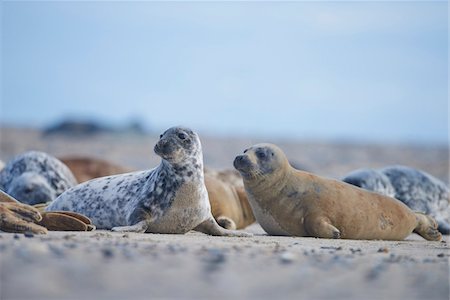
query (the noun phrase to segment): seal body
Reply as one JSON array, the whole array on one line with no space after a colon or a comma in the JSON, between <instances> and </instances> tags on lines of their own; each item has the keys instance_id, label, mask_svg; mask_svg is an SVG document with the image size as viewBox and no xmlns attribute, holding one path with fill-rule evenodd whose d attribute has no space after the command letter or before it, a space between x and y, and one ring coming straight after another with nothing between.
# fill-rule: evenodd
<instances>
[{"instance_id":1,"label":"seal body","mask_svg":"<svg viewBox=\"0 0 450 300\"><path fill-rule=\"evenodd\" d=\"M367 191L343 182L324 178L292 168L282 150L273 144L258 144L245 151L243 155L237 156L233 164L242 174L244 181L244 185L257 220L268 234L279 235L309 236L327 238L368 239L401 240L414 231L429 240L438 240L442 237L436 229L437 225L433 219L426 215L412 212L406 205L392 198L380 194Z\"/></svg>"},{"instance_id":2,"label":"seal body","mask_svg":"<svg viewBox=\"0 0 450 300\"><path fill-rule=\"evenodd\" d=\"M237 171L231 170L225 170L219 171L205 170L205 183L207 190L211 207L212 214L217 221L219 225L227 229L242 229L255 222L255 219L246 194L244 188L241 176L235 173Z\"/></svg>"},{"instance_id":3,"label":"seal body","mask_svg":"<svg viewBox=\"0 0 450 300\"><path fill-rule=\"evenodd\" d=\"M60 161L56 158L46 153L35 151L29 151L17 156L7 163L4 168L0 171L0 189L1 189L21 202L32 205L40 203L45 203L51 201L68 189L76 185L76 180L70 170Z\"/></svg>"},{"instance_id":4,"label":"seal body","mask_svg":"<svg viewBox=\"0 0 450 300\"><path fill-rule=\"evenodd\" d=\"M61 210L74 211L89 217L97 228L123 232L184 233L190 230L195 229L206 233L220 235L247 235L243 233L237 233L223 229L213 219L204 180L202 151L198 135L190 129L181 127L173 127L164 132L153 150L162 158L160 165L151 170L128 173L94 179L83 183L65 192L49 205L47 211Z\"/></svg>"},{"instance_id":5,"label":"seal body","mask_svg":"<svg viewBox=\"0 0 450 300\"><path fill-rule=\"evenodd\" d=\"M439 231L445 234L450 234L450 193L449 189L444 182L423 171L404 166L389 166L378 170L364 169L353 171L343 178L343 181L365 189L393 197L401 201L413 210L429 214L435 218L438 224ZM378 182L382 182L382 184L375 184Z\"/></svg>"}]
</instances>

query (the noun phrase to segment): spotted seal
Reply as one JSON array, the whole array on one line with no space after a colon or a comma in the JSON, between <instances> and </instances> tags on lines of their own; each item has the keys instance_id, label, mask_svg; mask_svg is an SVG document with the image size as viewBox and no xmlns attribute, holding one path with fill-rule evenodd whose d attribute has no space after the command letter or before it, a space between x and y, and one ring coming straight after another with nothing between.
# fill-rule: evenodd
<instances>
[{"instance_id":1,"label":"spotted seal","mask_svg":"<svg viewBox=\"0 0 450 300\"><path fill-rule=\"evenodd\" d=\"M257 220L266 232L273 235L284 235L307 236L326 238L402 240L414 231L426 239L436 241L441 239L441 234L436 230L437 224L433 219L425 214L415 213L402 203L392 198L368 191L340 181L323 178L310 173L297 170L291 167L283 151L277 146L270 144L258 144L244 151L243 155L237 156L234 161L234 166L242 174L245 188Z\"/></svg>"},{"instance_id":2,"label":"spotted seal","mask_svg":"<svg viewBox=\"0 0 450 300\"><path fill-rule=\"evenodd\" d=\"M57 210L74 211L89 217L98 229L110 229L121 232L178 233L182 234L194 229L211 235L248 236L245 232L227 230L219 226L213 218L204 181L202 149L199 137L194 131L183 127L172 127L163 133L154 148L154 152L162 158L161 163L154 169L104 177L90 180L70 189L61 195L48 206L47 211Z\"/></svg>"},{"instance_id":3,"label":"spotted seal","mask_svg":"<svg viewBox=\"0 0 450 300\"><path fill-rule=\"evenodd\" d=\"M225 170L213 170L205 167L204 172L204 178L212 213L218 224L224 228L229 229L242 229L255 222L254 217L247 199L240 174L235 169ZM69 168L80 183L95 178L135 171L130 168L119 165L109 161L92 157L68 156L58 158Z\"/></svg>"},{"instance_id":4,"label":"spotted seal","mask_svg":"<svg viewBox=\"0 0 450 300\"><path fill-rule=\"evenodd\" d=\"M435 218L438 224L438 230L444 234L450 234L450 193L449 189L445 183L425 172L420 170L405 166L395 165L397 166L389 166L378 170L368 169L355 170L344 177L343 181L365 189L393 197L401 201L414 211L418 211L429 214Z\"/></svg>"},{"instance_id":5,"label":"spotted seal","mask_svg":"<svg viewBox=\"0 0 450 300\"><path fill-rule=\"evenodd\" d=\"M0 171L0 189L21 202L32 205L40 203L44 203L52 201L66 190L76 185L77 182L70 170L60 161L56 158L46 153L37 151L29 151L15 157L6 164L4 168Z\"/></svg>"}]
</instances>

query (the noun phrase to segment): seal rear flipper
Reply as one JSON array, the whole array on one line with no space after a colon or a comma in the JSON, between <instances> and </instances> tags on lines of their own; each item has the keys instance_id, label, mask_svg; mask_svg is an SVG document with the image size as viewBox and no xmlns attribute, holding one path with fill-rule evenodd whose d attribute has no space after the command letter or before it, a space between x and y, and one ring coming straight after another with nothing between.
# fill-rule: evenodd
<instances>
[{"instance_id":1,"label":"seal rear flipper","mask_svg":"<svg viewBox=\"0 0 450 300\"><path fill-rule=\"evenodd\" d=\"M42 214L42 220L38 224L46 228L51 231L88 231L88 224L87 224L81 220L70 215L58 212L46 212Z\"/></svg>"},{"instance_id":2,"label":"seal rear flipper","mask_svg":"<svg viewBox=\"0 0 450 300\"><path fill-rule=\"evenodd\" d=\"M2 203L3 207L13 213L18 217L28 222L38 222L42 220L42 216L40 212L32 207L26 204L18 203L11 203L7 202L9 203Z\"/></svg>"},{"instance_id":3,"label":"seal rear flipper","mask_svg":"<svg viewBox=\"0 0 450 300\"><path fill-rule=\"evenodd\" d=\"M231 218L224 216L220 216L218 217L217 218L217 223L222 227L229 230L236 230L236 224Z\"/></svg>"},{"instance_id":4,"label":"seal rear flipper","mask_svg":"<svg viewBox=\"0 0 450 300\"><path fill-rule=\"evenodd\" d=\"M15 203L0 203L0 231L20 233L25 232L31 232L37 234L47 234L47 229L43 227L38 225L19 214L9 209L11 205L15 205Z\"/></svg>"},{"instance_id":5,"label":"seal rear flipper","mask_svg":"<svg viewBox=\"0 0 450 300\"><path fill-rule=\"evenodd\" d=\"M442 237L441 233L437 230L438 226L437 223L433 218L428 215L419 212L415 212L416 219L417 221L417 225L413 232L417 233L425 239L431 241L439 241L443 238Z\"/></svg>"},{"instance_id":6,"label":"seal rear flipper","mask_svg":"<svg viewBox=\"0 0 450 300\"><path fill-rule=\"evenodd\" d=\"M91 220L87 217L86 216L76 212L68 211L52 211L52 213L56 213L69 216L75 218L79 220L87 225L91 225L93 224ZM50 213L48 212L43 212L43 214Z\"/></svg>"},{"instance_id":7,"label":"seal rear flipper","mask_svg":"<svg viewBox=\"0 0 450 300\"><path fill-rule=\"evenodd\" d=\"M253 236L253 234L242 231L230 230L225 229L218 225L214 218L211 215L211 217L204 221L196 227L193 230L201 232L207 234L215 236L226 236L245 237L249 237Z\"/></svg>"},{"instance_id":8,"label":"seal rear flipper","mask_svg":"<svg viewBox=\"0 0 450 300\"><path fill-rule=\"evenodd\" d=\"M92 231L96 229L95 225L93 225L91 220L87 217L81 214L75 212L67 211L55 211L47 212L45 211L41 213L45 220L43 220L44 224L40 224L46 227L50 230L55 231ZM52 228L48 228L45 224L51 224Z\"/></svg>"},{"instance_id":9,"label":"seal rear flipper","mask_svg":"<svg viewBox=\"0 0 450 300\"><path fill-rule=\"evenodd\" d=\"M117 232L127 232L144 233L148 229L148 225L147 221L143 220L145 221L141 221L133 225L129 226L124 226L114 227L110 230L112 231Z\"/></svg>"}]
</instances>

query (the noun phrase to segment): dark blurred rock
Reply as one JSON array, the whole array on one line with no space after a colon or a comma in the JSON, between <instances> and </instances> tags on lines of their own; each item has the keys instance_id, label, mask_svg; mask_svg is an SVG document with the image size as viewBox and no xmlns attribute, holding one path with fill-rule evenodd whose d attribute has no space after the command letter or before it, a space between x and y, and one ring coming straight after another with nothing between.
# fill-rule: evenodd
<instances>
[{"instance_id":1,"label":"dark blurred rock","mask_svg":"<svg viewBox=\"0 0 450 300\"><path fill-rule=\"evenodd\" d=\"M65 119L55 123L47 127L43 131L43 136L56 135L85 136L89 136L99 134L109 133L118 134L138 134L140 135L148 133L143 123L137 120L132 120L128 123L123 126L115 127L96 120L69 119Z\"/></svg>"},{"instance_id":2,"label":"dark blurred rock","mask_svg":"<svg viewBox=\"0 0 450 300\"><path fill-rule=\"evenodd\" d=\"M67 135L92 135L102 133L108 133L113 132L113 129L107 126L101 124L95 121L90 121L68 120L64 120L51 125L43 130L43 136L50 135L58 134Z\"/></svg>"}]
</instances>

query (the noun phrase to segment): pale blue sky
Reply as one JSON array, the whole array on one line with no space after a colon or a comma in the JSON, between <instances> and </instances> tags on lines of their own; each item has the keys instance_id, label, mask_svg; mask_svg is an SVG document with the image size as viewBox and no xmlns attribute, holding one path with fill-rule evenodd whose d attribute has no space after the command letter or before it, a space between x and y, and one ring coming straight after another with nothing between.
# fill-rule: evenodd
<instances>
[{"instance_id":1,"label":"pale blue sky","mask_svg":"<svg viewBox=\"0 0 450 300\"><path fill-rule=\"evenodd\" d=\"M341 139L367 141L448 143L448 2L318 2L262 3L240 2L2 2L2 91L0 119L3 123L36 126L42 126L66 116L91 116L122 123L135 116L158 129L180 124L185 125L206 133L253 135L284 138Z\"/></svg>"}]
</instances>

